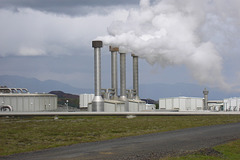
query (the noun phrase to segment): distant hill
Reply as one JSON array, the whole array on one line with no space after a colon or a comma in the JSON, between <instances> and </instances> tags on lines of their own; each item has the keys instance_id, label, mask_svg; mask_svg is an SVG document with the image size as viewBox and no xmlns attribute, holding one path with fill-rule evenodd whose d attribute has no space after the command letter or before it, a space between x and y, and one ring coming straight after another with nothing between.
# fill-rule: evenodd
<instances>
[{"instance_id":1,"label":"distant hill","mask_svg":"<svg viewBox=\"0 0 240 160\"><path fill-rule=\"evenodd\" d=\"M57 81L53 80L41 81L35 78L27 78L19 76L5 75L0 75L0 86L7 86L11 88L27 88L31 93L37 92L41 93L44 92L49 93L47 92L53 91L60 90L67 93L77 94L86 93L93 93L93 90L91 89L84 89L76 88L64 83Z\"/></svg>"},{"instance_id":2,"label":"distant hill","mask_svg":"<svg viewBox=\"0 0 240 160\"><path fill-rule=\"evenodd\" d=\"M228 93L216 88L211 88L209 87L196 84L187 83L165 84L161 83L157 83L155 84L140 84L139 88L140 90L140 98L145 99L149 99L158 100L159 98L174 97L182 96L193 97L203 97L203 91L205 87L209 90L209 99L212 100L220 100L225 98L234 97L240 97L240 93ZM35 92L45 92L47 93L51 91L61 91L67 93L74 94L78 95L84 93L94 93L93 89L84 89L72 87L72 86L61 82L52 80L42 81L39 80L34 78L26 78L19 76L0 75L0 86L7 86L13 88L27 88L30 92L34 93ZM128 89L130 88L129 86Z\"/></svg>"},{"instance_id":3,"label":"distant hill","mask_svg":"<svg viewBox=\"0 0 240 160\"><path fill-rule=\"evenodd\" d=\"M79 98L79 95L77 95L61 92L63 91L52 91L48 93L53 94L54 94L58 96L58 98Z\"/></svg>"},{"instance_id":4,"label":"distant hill","mask_svg":"<svg viewBox=\"0 0 240 160\"><path fill-rule=\"evenodd\" d=\"M77 95L61 92L63 91L52 91L48 93L53 94L54 94L58 96L58 105L64 106L68 100L68 105L73 107L78 108L79 106L79 95Z\"/></svg>"}]
</instances>

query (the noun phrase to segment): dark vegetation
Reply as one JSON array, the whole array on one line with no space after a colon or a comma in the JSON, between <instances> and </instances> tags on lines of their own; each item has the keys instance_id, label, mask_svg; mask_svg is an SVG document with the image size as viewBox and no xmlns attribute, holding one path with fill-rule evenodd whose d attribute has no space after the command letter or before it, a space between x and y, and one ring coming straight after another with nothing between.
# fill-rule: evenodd
<instances>
[{"instance_id":1,"label":"dark vegetation","mask_svg":"<svg viewBox=\"0 0 240 160\"><path fill-rule=\"evenodd\" d=\"M68 101L68 106L74 107L77 108L79 107L79 97L78 95L68 94L70 93L65 93L61 91L52 91L48 93L53 94L54 94L58 96L58 106L62 106L66 105L67 99Z\"/></svg>"}]
</instances>

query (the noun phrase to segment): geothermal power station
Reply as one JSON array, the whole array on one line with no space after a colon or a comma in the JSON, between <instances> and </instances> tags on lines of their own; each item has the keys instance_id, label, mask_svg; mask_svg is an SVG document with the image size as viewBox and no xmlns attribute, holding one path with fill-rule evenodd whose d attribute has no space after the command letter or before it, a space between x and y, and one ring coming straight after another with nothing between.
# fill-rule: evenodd
<instances>
[{"instance_id":1,"label":"geothermal power station","mask_svg":"<svg viewBox=\"0 0 240 160\"><path fill-rule=\"evenodd\" d=\"M139 91L138 86L139 88L138 75L138 56L132 54L133 60L133 89L127 90L126 87L126 53L121 53L117 47L109 47L111 54L111 87L113 88L107 89L102 89L101 86L101 49L103 45L102 41L93 41L92 46L94 49L94 79L95 95L92 101L89 105L88 110L94 112L137 112L146 109L146 105L145 101L141 101L139 97ZM118 85L117 70L118 72L117 63L117 57L118 51L120 55L120 94L118 97Z\"/></svg>"},{"instance_id":2,"label":"geothermal power station","mask_svg":"<svg viewBox=\"0 0 240 160\"><path fill-rule=\"evenodd\" d=\"M208 95L209 91L205 88L203 91L203 97L181 97L159 98L159 106L157 110L155 104L149 104L139 98L139 86L138 63L138 56L131 53L133 69L133 89L126 89L126 53L121 52L118 47L113 46L109 46L109 51L111 54L111 84L110 88L106 89L101 88L101 49L103 46L103 41L92 41L92 46L94 50L94 94L81 94L79 97L79 108L85 111L79 110L78 111L79 116L84 113L124 113L151 113L152 115L167 112L187 112L186 114L193 112L203 113L211 113L208 111L217 112L215 111L227 112L232 111L230 112L240 113L240 98L230 98L222 100L209 100ZM57 96L53 94L37 93L30 93L26 88L9 88L5 86L0 88L0 114L9 111L13 113L22 112L31 112L31 114L40 113L44 114L50 111L56 115L57 108ZM120 57L120 69L118 69L118 57ZM120 76L118 79L118 71L120 71ZM120 88L120 94L118 94L118 88Z\"/></svg>"}]
</instances>

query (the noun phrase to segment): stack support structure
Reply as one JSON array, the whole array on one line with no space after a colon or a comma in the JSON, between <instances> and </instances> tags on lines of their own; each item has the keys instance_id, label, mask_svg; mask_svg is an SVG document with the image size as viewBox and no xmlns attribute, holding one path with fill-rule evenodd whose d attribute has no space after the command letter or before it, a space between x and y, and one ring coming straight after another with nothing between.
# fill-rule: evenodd
<instances>
[{"instance_id":1,"label":"stack support structure","mask_svg":"<svg viewBox=\"0 0 240 160\"><path fill-rule=\"evenodd\" d=\"M118 87L117 72L117 54L119 50L119 48L118 47L114 47L110 46L109 49L111 53L111 77L112 89L115 89L115 92L113 96L113 100L118 100Z\"/></svg>"},{"instance_id":2,"label":"stack support structure","mask_svg":"<svg viewBox=\"0 0 240 160\"><path fill-rule=\"evenodd\" d=\"M138 56L137 56L134 54L132 54L133 60L133 88L136 92L136 94L134 98L134 99L139 100L140 100L139 95L139 84L138 69Z\"/></svg>"},{"instance_id":3,"label":"stack support structure","mask_svg":"<svg viewBox=\"0 0 240 160\"><path fill-rule=\"evenodd\" d=\"M125 102L125 111L127 112L129 111L129 107L128 100L126 94L126 53L120 53L120 82L121 80L120 85L120 100Z\"/></svg>"},{"instance_id":4,"label":"stack support structure","mask_svg":"<svg viewBox=\"0 0 240 160\"><path fill-rule=\"evenodd\" d=\"M204 110L207 110L208 108L208 95L209 91L205 88L203 92L204 96Z\"/></svg>"},{"instance_id":5,"label":"stack support structure","mask_svg":"<svg viewBox=\"0 0 240 160\"><path fill-rule=\"evenodd\" d=\"M92 41L92 46L94 49L94 79L95 95L92 102L92 111L95 112L103 112L104 110L104 101L101 96L101 55L102 41Z\"/></svg>"}]
</instances>

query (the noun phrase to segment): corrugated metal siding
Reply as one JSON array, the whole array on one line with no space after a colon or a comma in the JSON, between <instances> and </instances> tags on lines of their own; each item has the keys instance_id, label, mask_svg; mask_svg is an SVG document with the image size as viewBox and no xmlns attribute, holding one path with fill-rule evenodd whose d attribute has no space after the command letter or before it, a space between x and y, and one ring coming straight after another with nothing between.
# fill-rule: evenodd
<instances>
[{"instance_id":1,"label":"corrugated metal siding","mask_svg":"<svg viewBox=\"0 0 240 160\"><path fill-rule=\"evenodd\" d=\"M80 94L79 99L79 106L80 108L84 108L88 107L88 103L91 103L94 97L94 94Z\"/></svg>"},{"instance_id":2,"label":"corrugated metal siding","mask_svg":"<svg viewBox=\"0 0 240 160\"><path fill-rule=\"evenodd\" d=\"M179 111L194 111L203 109L203 103L202 98L188 97L173 97L171 98L163 98L159 99L159 108L162 109L170 110L179 109Z\"/></svg>"},{"instance_id":3,"label":"corrugated metal siding","mask_svg":"<svg viewBox=\"0 0 240 160\"><path fill-rule=\"evenodd\" d=\"M40 111L48 110L52 110L57 109L57 97L56 95L48 94L30 94L26 93L28 94L0 94L0 104L1 106L6 105L10 105L13 107L13 111L20 112Z\"/></svg>"},{"instance_id":4,"label":"corrugated metal siding","mask_svg":"<svg viewBox=\"0 0 240 160\"><path fill-rule=\"evenodd\" d=\"M224 99L224 111L240 111L240 98L236 97L232 98Z\"/></svg>"}]
</instances>

